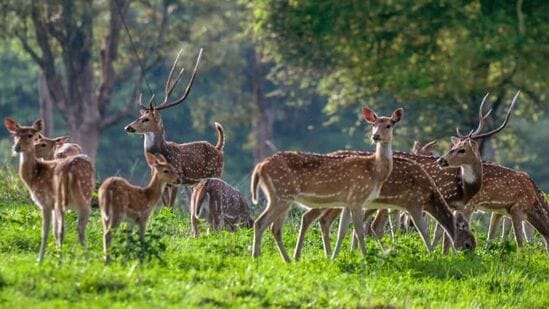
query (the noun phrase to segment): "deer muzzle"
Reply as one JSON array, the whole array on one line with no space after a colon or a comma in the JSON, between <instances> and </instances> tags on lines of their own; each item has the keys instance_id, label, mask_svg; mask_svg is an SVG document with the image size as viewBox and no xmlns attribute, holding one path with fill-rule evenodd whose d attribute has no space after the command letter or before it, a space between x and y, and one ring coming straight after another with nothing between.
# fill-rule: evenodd
<instances>
[{"instance_id":1,"label":"deer muzzle","mask_svg":"<svg viewBox=\"0 0 549 309\"><path fill-rule=\"evenodd\" d=\"M137 131L130 125L129 125L125 127L125 131L130 133L134 133Z\"/></svg>"},{"instance_id":2,"label":"deer muzzle","mask_svg":"<svg viewBox=\"0 0 549 309\"><path fill-rule=\"evenodd\" d=\"M449 165L448 161L444 158L441 157L436 161L439 166L441 167L445 167L449 166Z\"/></svg>"}]
</instances>

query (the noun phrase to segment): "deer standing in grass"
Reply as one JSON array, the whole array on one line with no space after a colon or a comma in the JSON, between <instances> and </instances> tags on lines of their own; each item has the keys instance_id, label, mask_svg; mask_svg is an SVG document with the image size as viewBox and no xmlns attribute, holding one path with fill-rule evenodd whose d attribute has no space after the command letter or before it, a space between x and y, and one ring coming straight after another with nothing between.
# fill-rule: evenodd
<instances>
[{"instance_id":1,"label":"deer standing in grass","mask_svg":"<svg viewBox=\"0 0 549 309\"><path fill-rule=\"evenodd\" d=\"M476 245L474 237L470 231L468 223L462 215L454 216L435 183L426 171L418 164L411 160L397 157L393 157L393 170L386 182L382 186L379 196L370 204L368 208L380 208L387 213L386 207L408 212L420 233L428 251L432 250L429 239L428 229L423 212L427 212L444 227L456 249L474 249ZM329 236L330 227L335 220L342 213L341 209L318 209L312 208L303 215L299 234L294 255L296 259L300 259L304 236L311 223L318 218L320 224L325 253L329 255L331 250ZM354 156L355 152L348 153L341 151L332 154L338 156ZM374 231L378 238L383 235L383 229ZM373 224L375 226L380 217L379 213ZM371 212L365 214L363 221L367 218ZM381 216L388 218L383 212ZM339 250L337 243L335 250Z\"/></svg>"},{"instance_id":2,"label":"deer standing in grass","mask_svg":"<svg viewBox=\"0 0 549 309\"><path fill-rule=\"evenodd\" d=\"M192 232L195 237L199 236L198 225L198 219L205 218L208 224L218 231L223 228L233 232L238 225L250 228L253 226L253 221L250 216L250 208L240 192L222 180L217 178L207 178L200 181L193 189L191 200L191 204L192 220L191 219Z\"/></svg>"},{"instance_id":3,"label":"deer standing in grass","mask_svg":"<svg viewBox=\"0 0 549 309\"><path fill-rule=\"evenodd\" d=\"M118 227L124 220L129 223L130 232L134 225L138 226L139 237L143 242L145 235L146 226L153 210L167 184L175 181L179 178L176 169L160 154L155 155L146 153L147 162L153 169L153 174L147 187L139 187L131 184L126 180L120 177L111 177L105 180L101 185L98 192L102 219L104 229L103 240L105 260L109 261L109 250L111 243L113 229Z\"/></svg>"},{"instance_id":4,"label":"deer standing in grass","mask_svg":"<svg viewBox=\"0 0 549 309\"><path fill-rule=\"evenodd\" d=\"M283 245L281 229L287 214L292 207L292 203L296 202L310 208L332 208L337 207L344 208L344 212L350 211L357 234L359 246L362 254L366 254L362 224L362 210L368 203L377 198L382 185L387 179L393 168L392 149L391 145L394 126L401 120L403 113L402 109L395 110L391 117L380 117L370 109L364 107L363 112L364 117L372 126L372 140L376 145L376 152L369 156L332 156L295 152L279 152L267 158L255 166L251 180L252 201L257 204L259 187L264 192L267 198L267 207L254 223L254 238L252 255L255 259L260 255L261 239L266 228L270 225L277 245L283 260L289 263L290 259ZM339 239L344 237L344 230L340 230ZM334 250L333 259L337 256L338 252ZM345 225L341 223L340 228Z\"/></svg>"},{"instance_id":5,"label":"deer standing in grass","mask_svg":"<svg viewBox=\"0 0 549 309\"><path fill-rule=\"evenodd\" d=\"M19 173L36 205L42 210L42 234L38 262L42 261L44 257L52 216L54 216L53 226L57 246L61 248L64 238L64 214L69 208L77 213L78 221L78 237L81 244L85 246L85 231L91 211L91 200L94 187L94 167L88 156L80 155L64 159L51 161L41 161L36 158L35 147L35 142L38 137L43 126L42 120L37 120L30 126L21 126L11 118L5 118L5 127L14 137L14 151L20 154Z\"/></svg>"},{"instance_id":6,"label":"deer standing in grass","mask_svg":"<svg viewBox=\"0 0 549 309\"><path fill-rule=\"evenodd\" d=\"M81 147L77 144L67 142L70 137L66 136L59 137L55 138L49 138L44 136L40 134L39 138L35 142L35 147L36 157L44 159L44 160L61 159L71 156L82 154Z\"/></svg>"},{"instance_id":7,"label":"deer standing in grass","mask_svg":"<svg viewBox=\"0 0 549 309\"><path fill-rule=\"evenodd\" d=\"M140 134L144 135L144 153L162 154L169 163L173 165L179 175L177 183L187 186L194 185L204 178L217 178L221 176L223 167L223 158L224 134L223 127L216 121L215 126L218 133L218 140L215 146L205 141L201 141L179 144L166 140L163 122L161 118L160 111L177 105L183 102L187 97L190 92L195 77L202 53L201 49L196 62L192 75L182 96L174 101L168 101L182 75L183 71L182 69L173 81L172 77L181 54L181 50L174 62L165 85L165 96L163 102L157 106L153 106L150 101L148 108L140 103L140 116L125 127L126 132ZM171 208L175 201L177 190L174 188L170 195L168 204Z\"/></svg>"}]
</instances>

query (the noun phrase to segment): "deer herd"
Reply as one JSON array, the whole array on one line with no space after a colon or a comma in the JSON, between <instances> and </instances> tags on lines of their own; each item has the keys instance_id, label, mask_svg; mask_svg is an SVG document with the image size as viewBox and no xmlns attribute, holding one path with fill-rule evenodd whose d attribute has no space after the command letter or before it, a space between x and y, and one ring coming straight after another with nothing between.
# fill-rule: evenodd
<instances>
[{"instance_id":1,"label":"deer herd","mask_svg":"<svg viewBox=\"0 0 549 309\"><path fill-rule=\"evenodd\" d=\"M458 250L473 250L477 244L468 223L473 213L478 210L491 213L488 240L494 240L500 220L510 217L518 247L532 240L533 229L539 231L549 254L549 206L534 182L526 173L510 169L481 159L479 148L480 141L501 131L507 124L519 93L514 96L502 125L484 133L486 119L492 111L484 112L487 94L479 107L479 126L467 134L451 138L451 149L439 158L432 154L436 141L423 145L416 142L411 153L392 150L393 130L403 120L404 111L401 107L387 117L379 115L369 108L362 109L363 117L372 128L371 139L376 146L375 151L339 151L323 154L289 151L278 152L256 164L251 177L252 203L258 204L260 190L265 195L266 207L255 221L251 220L250 207L241 193L221 179L224 161L223 150L225 139L223 127L215 122L218 138L216 145L203 141L180 144L167 140L160 112L183 102L190 94L202 53L200 49L193 71L182 96L172 101L168 100L182 76L183 68L174 76L181 53L177 55L167 78L163 103L153 105L154 96L146 106L139 100L140 116L125 127L125 132L144 135L144 154L151 171L150 183L145 187L134 186L122 177L108 177L97 190L103 229L104 256L108 262L113 230L126 220L130 230L137 224L140 239L144 240L147 223L160 199L168 206L173 206L179 185L191 188L190 207L192 236L199 237L198 221L203 218L214 229L234 230L243 227L254 229L252 252L254 259L260 255L262 236L269 226L283 261L291 261L283 243L282 230L286 217L295 203L307 210L303 214L293 258L300 259L306 231L315 220L319 221L325 254L336 259L351 221L354 228L352 244L366 255L365 236L373 233L382 247L381 238L390 223L392 235L399 228L418 230L428 251L433 250L441 238L445 252L451 248ZM83 154L79 145L67 142L69 137L48 138L42 134L43 120L37 120L30 126L24 126L7 117L4 125L13 137L13 150L20 154L19 174L42 214L42 235L38 260L43 261L52 219L56 246L61 247L64 237L64 213L70 209L77 213L78 239L85 246L85 230L92 211L91 202L95 186L94 166L89 157ZM330 245L330 227L338 217L340 223L334 250ZM425 214L429 214L436 222L435 236L431 240ZM504 236L511 228L504 223ZM398 220L389 220L394 212Z\"/></svg>"}]
</instances>

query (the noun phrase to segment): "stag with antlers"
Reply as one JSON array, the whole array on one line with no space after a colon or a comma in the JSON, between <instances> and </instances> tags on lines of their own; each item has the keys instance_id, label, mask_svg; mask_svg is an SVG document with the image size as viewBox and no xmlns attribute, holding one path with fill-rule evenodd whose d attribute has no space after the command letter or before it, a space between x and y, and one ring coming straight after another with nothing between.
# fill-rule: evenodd
<instances>
[{"instance_id":1,"label":"stag with antlers","mask_svg":"<svg viewBox=\"0 0 549 309\"><path fill-rule=\"evenodd\" d=\"M163 102L159 105L154 106L152 97L147 107L143 105L140 97L140 116L125 127L126 132L144 135L144 152L163 155L169 163L173 165L179 175L177 183L188 186L194 185L204 178L220 177L223 169L223 157L224 135L223 127L216 121L215 126L218 133L218 140L215 146L205 141L199 141L181 144L165 140L166 134L161 117L160 111L180 104L188 97L195 78L202 53L202 49L200 49L192 74L182 96L172 102L168 100L182 76L184 69L180 70L174 80L173 76L182 52L181 50L177 56L169 73L165 86L165 94ZM176 191L174 188L168 205L172 206L175 199Z\"/></svg>"}]
</instances>

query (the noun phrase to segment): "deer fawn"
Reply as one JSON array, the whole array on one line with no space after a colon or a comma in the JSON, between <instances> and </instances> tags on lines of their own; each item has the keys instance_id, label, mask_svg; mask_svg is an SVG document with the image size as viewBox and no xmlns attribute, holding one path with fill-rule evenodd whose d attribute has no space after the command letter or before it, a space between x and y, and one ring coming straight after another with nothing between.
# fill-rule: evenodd
<instances>
[{"instance_id":1,"label":"deer fawn","mask_svg":"<svg viewBox=\"0 0 549 309\"><path fill-rule=\"evenodd\" d=\"M206 218L207 223L217 230L224 228L233 232L238 224L250 228L253 226L253 221L250 217L250 210L249 206L239 191L220 179L216 178L207 178L202 180L194 187L191 199L191 206L192 218L191 222L193 235L197 238L199 234L198 227L198 218Z\"/></svg>"},{"instance_id":2,"label":"deer fawn","mask_svg":"<svg viewBox=\"0 0 549 309\"><path fill-rule=\"evenodd\" d=\"M138 227L139 236L141 240L144 240L146 225L153 210L167 184L175 181L179 178L177 172L173 166L160 154L154 155L147 152L146 156L148 164L153 167L153 173L150 181L147 187L142 188L131 184L125 179L118 177L111 177L105 180L101 185L98 192L104 231L103 239L105 259L107 261L110 259L109 252L112 236L111 234L113 229L118 227L124 221L128 221L131 230L135 223Z\"/></svg>"},{"instance_id":3,"label":"deer fawn","mask_svg":"<svg viewBox=\"0 0 549 309\"><path fill-rule=\"evenodd\" d=\"M177 183L188 186L194 185L204 178L215 178L221 176L223 167L223 157L224 135L223 127L218 123L214 123L218 134L218 140L215 146L205 141L200 141L182 144L178 144L170 141L166 141L164 128L160 113L161 110L169 108L179 104L186 99L191 89L195 77L202 53L201 49L196 62L192 75L182 96L178 99L174 101L168 102L168 98L172 93L181 77L183 70L181 70L173 82L172 77L181 54L181 50L174 62L165 85L165 96L163 102L157 106L152 106L152 99L148 107L140 103L140 116L135 120L126 126L125 129L128 133L144 134L144 149L145 153L162 154L169 163L173 165L179 175ZM176 192L175 188L171 195L169 206L173 206L177 190Z\"/></svg>"},{"instance_id":4,"label":"deer fawn","mask_svg":"<svg viewBox=\"0 0 549 309\"><path fill-rule=\"evenodd\" d=\"M393 156L393 170L386 182L382 186L380 194L369 206L379 208L391 208L402 209L410 215L421 235L428 251L432 249L429 241L428 228L423 215L424 211L428 213L441 224L449 235L456 249L474 249L476 245L474 236L469 230L468 223L463 216L454 216L435 183L426 171L414 161ZM301 225L294 255L296 259L300 257L304 235L312 222L319 218L325 253L329 255L331 251L329 237L329 231L333 221L341 214L341 209L313 209L306 212L302 217ZM381 218L387 218L386 209L382 209L385 213L380 212L374 221L373 226ZM339 156L352 155L341 151L334 153ZM383 234L382 230L376 230L375 234L380 238ZM370 214L365 214L365 218Z\"/></svg>"},{"instance_id":5,"label":"deer fawn","mask_svg":"<svg viewBox=\"0 0 549 309\"><path fill-rule=\"evenodd\" d=\"M66 136L59 137L55 138L48 138L40 134L38 138L35 142L35 147L36 157L41 158L45 160L60 159L65 158L71 156L82 154L81 147L77 144L67 142L70 137Z\"/></svg>"},{"instance_id":6,"label":"deer fawn","mask_svg":"<svg viewBox=\"0 0 549 309\"><path fill-rule=\"evenodd\" d=\"M254 240L252 253L254 258L260 255L261 238L266 227L270 225L277 245L283 259L288 263L290 259L283 245L281 230L284 220L294 201L310 208L323 208L344 207L344 212L351 212L362 254L366 253L363 236L362 221L362 208L378 196L382 185L388 177L393 167L391 145L394 126L401 120L403 113L402 109L395 110L391 117L378 117L376 113L365 107L362 112L365 118L372 126L372 140L376 145L376 152L369 156L332 156L295 152L279 152L257 164L252 175L251 189L252 193L252 201L257 205L258 197L258 189L261 188L267 197L267 207L254 223ZM341 229L345 224L340 224L340 232L339 237L344 238L345 229ZM334 250L333 259L337 256L338 252Z\"/></svg>"},{"instance_id":7,"label":"deer fawn","mask_svg":"<svg viewBox=\"0 0 549 309\"><path fill-rule=\"evenodd\" d=\"M91 210L90 204L94 187L94 171L93 164L86 155L80 155L61 160L47 161L39 161L36 157L34 143L43 127L43 123L40 119L34 122L31 127L21 126L10 118L5 118L5 125L7 129L14 137L14 144L13 149L20 154L19 173L28 190L30 191L32 199L42 212L42 234L38 262L42 261L44 257L52 214L54 215L54 233L58 248L62 245L64 237L64 212L69 209L76 211L78 218L78 236L81 244L85 245L85 230Z\"/></svg>"}]
</instances>

